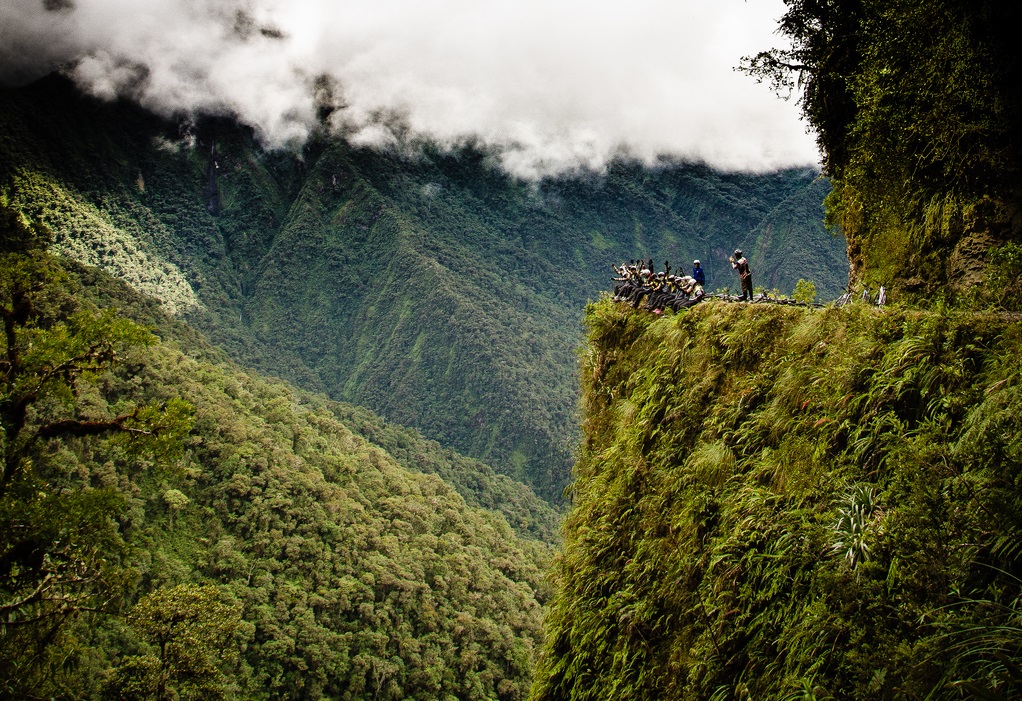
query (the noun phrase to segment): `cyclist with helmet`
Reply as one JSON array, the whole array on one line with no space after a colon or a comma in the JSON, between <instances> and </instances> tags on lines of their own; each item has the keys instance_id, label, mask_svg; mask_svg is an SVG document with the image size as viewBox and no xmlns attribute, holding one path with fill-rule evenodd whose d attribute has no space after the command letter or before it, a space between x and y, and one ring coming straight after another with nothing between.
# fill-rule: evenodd
<instances>
[{"instance_id":1,"label":"cyclist with helmet","mask_svg":"<svg viewBox=\"0 0 1022 701\"><path fill-rule=\"evenodd\" d=\"M697 283L701 286L705 286L705 275L704 271L701 267L700 261L697 258L693 263L694 268L691 277L695 279Z\"/></svg>"}]
</instances>

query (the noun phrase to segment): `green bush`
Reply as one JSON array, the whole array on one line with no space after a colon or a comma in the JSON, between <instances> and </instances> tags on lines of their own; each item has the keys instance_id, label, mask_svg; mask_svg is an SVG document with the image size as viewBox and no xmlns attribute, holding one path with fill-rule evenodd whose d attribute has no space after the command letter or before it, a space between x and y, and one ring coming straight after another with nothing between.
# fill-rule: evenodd
<instances>
[{"instance_id":1,"label":"green bush","mask_svg":"<svg viewBox=\"0 0 1022 701\"><path fill-rule=\"evenodd\" d=\"M793 291L792 296L795 300L803 303L810 304L816 302L816 289L815 284L811 281L799 279Z\"/></svg>"},{"instance_id":2,"label":"green bush","mask_svg":"<svg viewBox=\"0 0 1022 701\"><path fill-rule=\"evenodd\" d=\"M983 281L983 298L991 302L998 308L1010 311L1022 311L1022 244L1007 244L990 250L987 257L988 262Z\"/></svg>"}]
</instances>

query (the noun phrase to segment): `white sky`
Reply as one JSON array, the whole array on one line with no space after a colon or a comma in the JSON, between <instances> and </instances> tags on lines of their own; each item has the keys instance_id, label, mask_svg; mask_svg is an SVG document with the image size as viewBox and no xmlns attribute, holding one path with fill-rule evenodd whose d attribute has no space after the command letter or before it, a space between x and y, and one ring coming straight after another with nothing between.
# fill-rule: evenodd
<instances>
[{"instance_id":1,"label":"white sky","mask_svg":"<svg viewBox=\"0 0 1022 701\"><path fill-rule=\"evenodd\" d=\"M505 166L524 177L585 166L598 169L615 155L626 154L651 162L658 154L703 161L720 168L758 171L818 163L818 153L793 101L784 101L746 75L733 70L743 56L780 44L775 22L785 9L781 0L416 0L1 0L0 5L0 82L16 85L61 67L89 92L106 97L129 95L160 113L229 112L255 128L268 146L292 145L304 139L314 123L316 77L330 76L346 106L334 118L356 143L383 143L394 140L386 118L395 116L414 133L450 145L474 138L502 148ZM283 38L267 37L259 28L272 29Z\"/></svg>"}]
</instances>

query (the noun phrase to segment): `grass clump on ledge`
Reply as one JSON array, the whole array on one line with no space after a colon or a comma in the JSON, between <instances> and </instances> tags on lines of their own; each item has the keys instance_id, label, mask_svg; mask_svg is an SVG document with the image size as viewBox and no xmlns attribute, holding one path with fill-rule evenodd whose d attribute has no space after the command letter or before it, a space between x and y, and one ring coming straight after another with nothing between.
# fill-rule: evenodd
<instances>
[{"instance_id":1,"label":"grass clump on ledge","mask_svg":"<svg viewBox=\"0 0 1022 701\"><path fill-rule=\"evenodd\" d=\"M1018 324L996 314L873 308L863 304L823 309L707 303L680 314L654 318L603 299L587 309L588 342L582 353L583 435L564 550L555 568L556 595L547 619L547 639L533 689L534 700L613 699L963 698L982 693L1017 696L1015 663L1022 640L1017 620L1022 548L1022 499L1016 485L1022 474L1021 333Z\"/></svg>"}]
</instances>

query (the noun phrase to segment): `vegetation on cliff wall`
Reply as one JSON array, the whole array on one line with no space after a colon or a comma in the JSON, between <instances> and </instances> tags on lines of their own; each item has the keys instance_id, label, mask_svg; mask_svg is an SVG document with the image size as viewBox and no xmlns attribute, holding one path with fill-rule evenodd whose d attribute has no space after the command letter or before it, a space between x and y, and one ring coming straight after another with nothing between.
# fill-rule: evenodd
<instances>
[{"instance_id":1,"label":"vegetation on cliff wall","mask_svg":"<svg viewBox=\"0 0 1022 701\"><path fill-rule=\"evenodd\" d=\"M543 577L558 516L524 486L369 413L241 371L188 327L102 273L32 251L24 219L5 219L0 242L15 250L0 254L0 413L4 462L0 480L0 698L112 699L522 699L527 692L540 635L540 611L549 589ZM362 437L377 436L397 457ZM437 476L453 476L456 489Z\"/></svg>"},{"instance_id":2,"label":"vegetation on cliff wall","mask_svg":"<svg viewBox=\"0 0 1022 701\"><path fill-rule=\"evenodd\" d=\"M1005 0L930 0L868 0L842 3L788 0L779 30L793 42L793 49L764 52L748 61L748 69L785 87L799 87L804 114L815 130L834 189L828 200L828 219L847 234L853 281L929 293L948 285L957 288L977 282L991 247L1022 240L1022 170L1022 91L1022 52L1018 52L1017 6Z\"/></svg>"},{"instance_id":3,"label":"vegetation on cliff wall","mask_svg":"<svg viewBox=\"0 0 1022 701\"><path fill-rule=\"evenodd\" d=\"M638 257L670 260L676 269L700 257L712 287L735 286L725 255L737 245L750 252L759 284L789 292L799 278L812 276L822 296L836 296L847 282L844 242L823 230L821 202L829 186L808 168L760 175L716 172L704 166L666 162L652 169L629 163L614 163L607 173L556 178L536 183L517 182L493 166L485 151L474 147L451 152L413 143L402 153L353 148L342 141L318 138L300 154L267 153L246 130L225 120L167 123L131 105L87 100L56 76L18 90L4 90L0 102L0 204L50 231L53 251L108 270L188 319L239 362L381 414L535 486L546 499L559 500L569 477L576 426L575 348L581 336L580 308L609 282L610 264ZM211 164L219 195L212 209L206 192Z\"/></svg>"},{"instance_id":4,"label":"vegetation on cliff wall","mask_svg":"<svg viewBox=\"0 0 1022 701\"><path fill-rule=\"evenodd\" d=\"M563 550L555 565L556 590L532 698L538 701L597 699L764 699L1017 698L1022 581L1022 360L1022 332L1016 319L994 314L853 305L819 310L776 306L705 303L683 313L656 318L604 299L588 308L589 341L581 357L585 432Z\"/></svg>"},{"instance_id":5,"label":"vegetation on cliff wall","mask_svg":"<svg viewBox=\"0 0 1022 701\"><path fill-rule=\"evenodd\" d=\"M1018 322L1022 193L1022 53L1018 52L1014 3L964 0L827 2L789 0L779 29L793 44L748 59L747 70L799 94L805 116L815 130L833 188L826 201L828 222L846 234L854 284L887 285L893 299L926 303L928 308L852 306L819 310L709 304L658 319L603 301L588 308L589 342L582 359L584 438L564 550L556 565L556 592L533 699L909 699L1022 697L1022 598L1022 391L1022 334Z\"/></svg>"}]
</instances>

